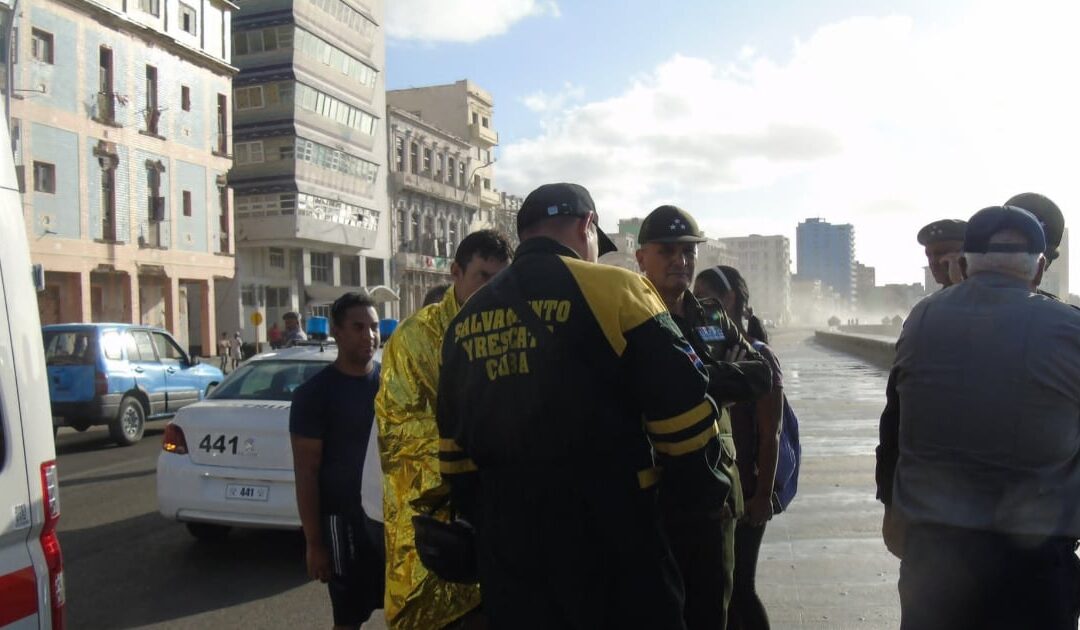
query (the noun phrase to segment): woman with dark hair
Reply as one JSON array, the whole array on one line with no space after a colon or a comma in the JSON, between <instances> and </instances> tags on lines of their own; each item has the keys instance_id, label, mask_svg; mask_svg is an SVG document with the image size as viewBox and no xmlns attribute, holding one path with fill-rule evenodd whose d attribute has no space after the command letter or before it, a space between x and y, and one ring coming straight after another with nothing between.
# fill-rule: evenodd
<instances>
[{"instance_id":1,"label":"woman with dark hair","mask_svg":"<svg viewBox=\"0 0 1080 630\"><path fill-rule=\"evenodd\" d=\"M732 599L727 626L730 630L766 630L770 627L767 614L755 588L756 565L766 523L773 516L773 491L777 467L780 430L784 411L784 400L780 364L767 344L768 338L760 319L753 315L748 303L750 295L746 282L736 269L726 266L717 266L706 269L697 276L693 291L698 300L716 299L727 314L773 367L773 390L755 402L738 404L731 408L732 429L738 455L737 462L747 512L737 524L735 538L735 564ZM750 320L744 327L744 317Z\"/></svg>"}]
</instances>

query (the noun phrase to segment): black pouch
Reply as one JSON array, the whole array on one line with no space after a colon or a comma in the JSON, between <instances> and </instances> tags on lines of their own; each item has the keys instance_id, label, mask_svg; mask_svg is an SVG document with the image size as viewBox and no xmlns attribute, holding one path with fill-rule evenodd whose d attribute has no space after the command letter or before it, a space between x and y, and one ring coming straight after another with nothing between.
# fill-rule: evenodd
<instances>
[{"instance_id":1,"label":"black pouch","mask_svg":"<svg viewBox=\"0 0 1080 630\"><path fill-rule=\"evenodd\" d=\"M449 501L449 494L445 499L433 506L427 514L421 514L411 517L415 534L414 541L420 560L425 567L441 579L449 582L467 584L477 584L479 580L475 535L475 529L467 522L456 518L452 509L449 522L438 518L434 513Z\"/></svg>"}]
</instances>

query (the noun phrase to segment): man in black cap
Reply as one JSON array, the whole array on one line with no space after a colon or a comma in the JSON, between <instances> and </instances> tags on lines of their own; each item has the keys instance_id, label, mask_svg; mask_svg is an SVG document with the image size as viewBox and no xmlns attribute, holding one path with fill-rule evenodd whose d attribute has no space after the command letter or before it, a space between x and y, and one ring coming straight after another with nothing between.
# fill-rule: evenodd
<instances>
[{"instance_id":1,"label":"man in black cap","mask_svg":"<svg viewBox=\"0 0 1080 630\"><path fill-rule=\"evenodd\" d=\"M679 331L652 285L640 275L615 267L594 264L599 255L615 248L600 229L593 201L583 186L551 183L534 190L524 201L517 218L521 243L510 266L472 296L449 325L444 342L436 412L440 435L440 473L450 484L454 508L475 527L483 605L493 627L522 629L579 628L684 629L681 580L661 525L657 488L662 484L665 500L690 512L723 510L733 483L715 464L722 456L715 403L707 396L708 377L704 364Z\"/></svg>"},{"instance_id":2,"label":"man in black cap","mask_svg":"<svg viewBox=\"0 0 1080 630\"><path fill-rule=\"evenodd\" d=\"M985 630L1023 628L1075 630L1080 602L1080 564L1073 552L1080 530L1080 313L1035 291L1042 274L1047 243L1041 225L1030 212L1010 206L983 208L968 221L961 264L966 277L962 284L929 297L915 306L898 341L894 367L900 406L899 453L891 504L909 523L902 546L899 588L902 612L901 629Z\"/></svg>"},{"instance_id":3,"label":"man in black cap","mask_svg":"<svg viewBox=\"0 0 1080 630\"><path fill-rule=\"evenodd\" d=\"M724 452L720 467L732 483L732 492L724 509L706 513L695 513L678 509L662 501L669 536L686 588L685 619L689 629L724 629L733 585L735 525L743 510L743 497L735 463L734 441L726 404L756 400L769 391L772 384L772 373L768 363L741 334L716 300L698 301L690 290L694 277L698 244L706 240L693 217L687 211L672 205L663 205L653 210L642 222L638 238L640 247L635 254L641 270L657 290L682 333L705 363L709 376L708 395L724 409L718 424Z\"/></svg>"},{"instance_id":4,"label":"man in black cap","mask_svg":"<svg viewBox=\"0 0 1080 630\"><path fill-rule=\"evenodd\" d=\"M1059 248L1065 229L1064 217L1059 207L1047 197L1037 193L1027 192L1012 196L1004 205L1018 207L1032 213L1039 221L1043 227L1046 238L1047 245L1045 253L1046 269L1060 256ZM1040 289L1038 293L1060 300L1058 296Z\"/></svg>"},{"instance_id":5,"label":"man in black cap","mask_svg":"<svg viewBox=\"0 0 1080 630\"><path fill-rule=\"evenodd\" d=\"M950 267L955 268L962 251L966 221L951 219L943 219L931 223L925 226L917 233L917 241L924 246L928 265L935 280L944 288L951 287L959 273L955 270L950 278Z\"/></svg>"}]
</instances>

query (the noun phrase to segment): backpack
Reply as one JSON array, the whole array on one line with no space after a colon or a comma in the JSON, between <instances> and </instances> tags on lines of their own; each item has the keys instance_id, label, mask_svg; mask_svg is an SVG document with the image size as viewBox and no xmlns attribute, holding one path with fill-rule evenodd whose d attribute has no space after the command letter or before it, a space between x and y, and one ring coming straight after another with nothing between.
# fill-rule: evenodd
<instances>
[{"instance_id":1,"label":"backpack","mask_svg":"<svg viewBox=\"0 0 1080 630\"><path fill-rule=\"evenodd\" d=\"M793 499L797 492L798 480L801 461L801 449L799 434L798 419L785 395L784 399L782 424L779 445L776 475L773 498L773 505L774 513L779 513L785 510Z\"/></svg>"},{"instance_id":2,"label":"backpack","mask_svg":"<svg viewBox=\"0 0 1080 630\"><path fill-rule=\"evenodd\" d=\"M798 480L801 461L801 449L798 419L785 394L783 404L783 413L779 443L777 465L773 497L773 510L774 514L780 513L786 509L797 493ZM761 342L753 342L753 346L760 351Z\"/></svg>"}]
</instances>

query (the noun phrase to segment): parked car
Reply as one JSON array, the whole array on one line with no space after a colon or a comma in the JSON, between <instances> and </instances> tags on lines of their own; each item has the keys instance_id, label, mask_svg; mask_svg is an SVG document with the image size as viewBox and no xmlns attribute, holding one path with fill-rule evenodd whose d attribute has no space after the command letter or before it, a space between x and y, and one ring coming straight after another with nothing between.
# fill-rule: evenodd
<instances>
[{"instance_id":1,"label":"parked car","mask_svg":"<svg viewBox=\"0 0 1080 630\"><path fill-rule=\"evenodd\" d=\"M333 362L338 352L332 342L302 342L298 345L253 357L228 376L206 400L184 408L167 424L157 466L157 498L160 513L168 518L185 523L190 533L200 540L223 539L234 526L277 529L300 529L300 520L296 502L292 453L288 426L292 395L296 388Z\"/></svg>"},{"instance_id":2,"label":"parked car","mask_svg":"<svg viewBox=\"0 0 1080 630\"><path fill-rule=\"evenodd\" d=\"M4 240L0 248L0 507L0 627L63 629L65 622L65 591L62 555L56 532L60 514L59 489L53 437L50 432L50 413L44 354L33 278L37 276L39 289L43 283L43 273L33 274L12 152L0 149L0 234ZM10 11L0 11L0 33L10 34ZM0 123L0 147L11 147L6 124ZM0 100L0 120L6 120L4 100Z\"/></svg>"},{"instance_id":3,"label":"parked car","mask_svg":"<svg viewBox=\"0 0 1080 630\"><path fill-rule=\"evenodd\" d=\"M127 324L80 323L51 325L42 328L54 427L70 426L81 432L94 425L108 425L112 439L122 446L133 445L142 438L146 421L170 417L186 406L202 399L225 378L219 369L190 358L170 334L163 329Z\"/></svg>"}]
</instances>

